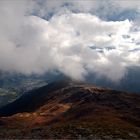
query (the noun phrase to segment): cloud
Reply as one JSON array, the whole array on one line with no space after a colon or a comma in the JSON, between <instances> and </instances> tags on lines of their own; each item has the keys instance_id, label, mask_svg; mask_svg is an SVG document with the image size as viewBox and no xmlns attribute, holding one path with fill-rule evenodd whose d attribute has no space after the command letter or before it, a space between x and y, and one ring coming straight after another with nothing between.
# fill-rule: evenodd
<instances>
[{"instance_id":1,"label":"cloud","mask_svg":"<svg viewBox=\"0 0 140 140\"><path fill-rule=\"evenodd\" d=\"M84 80L84 77L90 73L95 73L100 76L104 76L114 81L117 81L121 79L125 73L127 67L136 65L140 66L140 50L139 52L140 44L139 40L140 38L140 30L138 24L132 21L127 20L119 21L106 21L89 11L94 8L89 5L98 3L91 1L87 2L87 7L83 8L83 10L78 12L73 12L85 6L84 1L74 3L72 0L71 5L65 4L64 6L64 1L52 1L45 1L43 4L35 1L24 1L20 2L15 0L14 2L6 1L1 1L0 14L0 70L19 72L25 74L41 74L52 71L58 71L72 78L73 79ZM51 18L44 18L53 11L50 9L55 9Z\"/></svg>"},{"instance_id":2,"label":"cloud","mask_svg":"<svg viewBox=\"0 0 140 140\"><path fill-rule=\"evenodd\" d=\"M66 0L68 1L62 0L57 0L59 1L53 0L47 0L41 1L36 0L36 2L34 8L34 14L44 18L46 19L50 18L61 9L67 8L71 11L77 13L92 13L92 14L97 16L104 20L111 20L115 21L117 20L134 19L138 20L139 19L140 9L140 2L136 0L131 1L129 0L124 0L126 1L120 0L101 0L103 1L97 0L75 0Z\"/></svg>"}]
</instances>

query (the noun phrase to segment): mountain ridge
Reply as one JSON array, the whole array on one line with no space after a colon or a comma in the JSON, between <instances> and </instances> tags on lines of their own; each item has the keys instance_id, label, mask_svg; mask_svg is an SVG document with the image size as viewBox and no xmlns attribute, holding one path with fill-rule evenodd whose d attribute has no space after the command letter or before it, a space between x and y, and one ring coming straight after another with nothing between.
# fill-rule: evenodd
<instances>
[{"instance_id":1,"label":"mountain ridge","mask_svg":"<svg viewBox=\"0 0 140 140\"><path fill-rule=\"evenodd\" d=\"M17 100L24 103L24 105L20 104L15 101L14 105L11 104L13 107L9 109L6 106L0 109L0 121L1 125L0 126L0 135L2 135L2 132L9 127L14 128L10 135L13 139L15 135L19 138L34 138L34 133L37 138L78 138L80 134L83 137L94 139L96 135L100 139L109 136L110 139L125 138L129 139L136 138L140 138L140 94L134 94L103 88L83 83L74 82L68 81L58 81L31 91ZM15 128L18 128L18 131L24 131L25 136L21 136L18 132L17 133ZM27 101L24 99L28 99L28 103L24 101ZM14 108L18 106L18 109ZM130 134L133 133L133 136Z\"/></svg>"}]
</instances>

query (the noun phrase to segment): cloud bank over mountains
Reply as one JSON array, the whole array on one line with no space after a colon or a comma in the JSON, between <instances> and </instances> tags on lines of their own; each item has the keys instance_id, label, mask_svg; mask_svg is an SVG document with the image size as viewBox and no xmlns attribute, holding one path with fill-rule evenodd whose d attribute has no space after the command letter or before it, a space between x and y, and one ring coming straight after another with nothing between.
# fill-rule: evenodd
<instances>
[{"instance_id":1,"label":"cloud bank over mountains","mask_svg":"<svg viewBox=\"0 0 140 140\"><path fill-rule=\"evenodd\" d=\"M0 70L17 72L25 74L42 74L46 72L58 71L73 79L84 80L84 77L90 73L95 73L100 76L104 76L114 81L118 81L124 76L127 67L136 66L140 65L140 25L139 21L140 3L139 1L129 1L126 3L123 1L81 1L83 0L75 1L52 0L46 1L30 1L20 1L16 0L12 1L2 0L0 2Z\"/></svg>"}]
</instances>

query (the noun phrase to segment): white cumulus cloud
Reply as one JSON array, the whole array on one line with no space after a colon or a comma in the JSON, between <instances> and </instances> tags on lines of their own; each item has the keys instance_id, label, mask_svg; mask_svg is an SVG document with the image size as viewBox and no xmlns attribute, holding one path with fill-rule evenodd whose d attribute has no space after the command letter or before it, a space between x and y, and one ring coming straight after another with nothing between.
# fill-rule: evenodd
<instances>
[{"instance_id":1,"label":"white cumulus cloud","mask_svg":"<svg viewBox=\"0 0 140 140\"><path fill-rule=\"evenodd\" d=\"M13 2L9 1L1 1L0 12L0 70L9 71L19 72L25 74L43 74L43 73L56 70L74 79L83 80L85 76L89 73L96 73L100 76L104 76L114 81L121 79L124 75L127 67L136 65L139 66L140 64L140 41L139 43L140 35L140 31L139 26L132 21L127 20L121 21L106 21L102 19L95 15L91 14L87 12L82 12L74 13L67 8L61 9L63 8L57 9L57 11L51 18L47 20L40 17L36 15L32 15L36 3L30 1L30 3L27 1L20 2L16 1ZM57 1L54 5L58 5Z\"/></svg>"}]
</instances>

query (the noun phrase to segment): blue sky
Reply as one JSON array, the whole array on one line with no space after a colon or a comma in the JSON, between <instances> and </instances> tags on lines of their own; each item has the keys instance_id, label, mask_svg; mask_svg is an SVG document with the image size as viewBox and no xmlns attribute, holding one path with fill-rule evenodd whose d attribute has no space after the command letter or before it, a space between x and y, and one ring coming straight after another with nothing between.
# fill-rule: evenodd
<instances>
[{"instance_id":1,"label":"blue sky","mask_svg":"<svg viewBox=\"0 0 140 140\"><path fill-rule=\"evenodd\" d=\"M90 73L95 73L100 76L104 76L109 79L116 81L120 80L125 74L127 70L127 67L139 66L140 64L140 12L140 2L137 0L74 0L22 0L1 0L0 3L0 55L0 70L7 71L12 71L28 75L33 74L42 74L46 72L58 71L74 79L83 80Z\"/></svg>"},{"instance_id":2,"label":"blue sky","mask_svg":"<svg viewBox=\"0 0 140 140\"><path fill-rule=\"evenodd\" d=\"M74 13L90 13L99 17L102 19L117 21L118 20L123 20L127 19L132 20L138 20L139 18L139 12L140 12L139 8L140 2L137 0L85 0L87 1L83 0L57 0L59 1L54 0L50 1L51 0L46 1L42 1L36 0L37 8L34 9L35 15L41 16L48 19L49 16L49 18L51 17L57 12L61 9L65 8L68 9Z\"/></svg>"}]
</instances>

